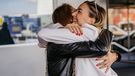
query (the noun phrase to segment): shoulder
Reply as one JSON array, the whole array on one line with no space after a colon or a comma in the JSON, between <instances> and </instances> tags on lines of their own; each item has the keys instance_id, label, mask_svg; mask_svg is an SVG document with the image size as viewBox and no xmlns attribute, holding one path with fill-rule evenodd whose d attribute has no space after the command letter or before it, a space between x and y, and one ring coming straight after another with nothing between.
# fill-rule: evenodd
<instances>
[{"instance_id":1,"label":"shoulder","mask_svg":"<svg viewBox=\"0 0 135 76\"><path fill-rule=\"evenodd\" d=\"M103 29L100 33L100 35L107 35L111 37L112 35L113 37L113 33L107 29Z\"/></svg>"},{"instance_id":2,"label":"shoulder","mask_svg":"<svg viewBox=\"0 0 135 76\"><path fill-rule=\"evenodd\" d=\"M45 26L45 28L56 29L62 27L64 27L59 23L54 23L56 24L51 23L51 24Z\"/></svg>"},{"instance_id":3,"label":"shoulder","mask_svg":"<svg viewBox=\"0 0 135 76\"><path fill-rule=\"evenodd\" d=\"M89 40L95 41L97 38L99 34L98 29L92 25L86 24L82 27L83 29L83 34L85 37L86 38Z\"/></svg>"}]
</instances>

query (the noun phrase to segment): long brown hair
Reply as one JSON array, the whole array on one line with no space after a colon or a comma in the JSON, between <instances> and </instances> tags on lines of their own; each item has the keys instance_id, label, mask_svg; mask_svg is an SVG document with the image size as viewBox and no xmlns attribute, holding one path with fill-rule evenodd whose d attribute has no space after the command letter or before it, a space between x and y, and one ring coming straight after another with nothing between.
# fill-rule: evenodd
<instances>
[{"instance_id":1,"label":"long brown hair","mask_svg":"<svg viewBox=\"0 0 135 76\"><path fill-rule=\"evenodd\" d=\"M95 22L93 25L97 26L95 27L103 28L105 21L106 16L106 12L104 8L100 6L96 3L94 2L96 1L86 1L83 3L82 4L86 3L88 6L90 10L89 15L91 18L95 18L96 21Z\"/></svg>"},{"instance_id":2,"label":"long brown hair","mask_svg":"<svg viewBox=\"0 0 135 76\"><path fill-rule=\"evenodd\" d=\"M67 4L64 4L55 9L52 16L53 22L54 23L59 23L63 25L64 26L72 22L72 11L73 7L71 5Z\"/></svg>"}]
</instances>

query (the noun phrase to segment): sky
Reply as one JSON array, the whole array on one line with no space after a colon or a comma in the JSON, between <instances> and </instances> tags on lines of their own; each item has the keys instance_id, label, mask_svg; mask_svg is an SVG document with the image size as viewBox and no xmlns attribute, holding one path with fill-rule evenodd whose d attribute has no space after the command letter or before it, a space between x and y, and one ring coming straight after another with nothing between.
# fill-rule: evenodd
<instances>
[{"instance_id":1,"label":"sky","mask_svg":"<svg viewBox=\"0 0 135 76\"><path fill-rule=\"evenodd\" d=\"M37 12L37 0L0 0L0 8L1 12L0 10L0 15L12 15L25 14L36 14Z\"/></svg>"}]
</instances>

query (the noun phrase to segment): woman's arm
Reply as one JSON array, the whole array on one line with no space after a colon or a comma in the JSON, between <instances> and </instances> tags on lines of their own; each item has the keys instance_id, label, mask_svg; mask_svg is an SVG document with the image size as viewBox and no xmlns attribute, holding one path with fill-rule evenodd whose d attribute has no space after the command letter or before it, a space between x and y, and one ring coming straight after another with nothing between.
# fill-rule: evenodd
<instances>
[{"instance_id":1,"label":"woman's arm","mask_svg":"<svg viewBox=\"0 0 135 76\"><path fill-rule=\"evenodd\" d=\"M49 47L52 47L54 49L59 50L61 56L66 56L64 57L68 56L66 57L70 56L77 57L95 57L105 55L107 53L107 49L106 49L110 44L112 40L112 33L110 31L106 30L105 30L100 33L102 34L100 34L98 39L94 42L90 41L86 42L80 42L68 44L59 44L49 43L48 48L49 46L48 50L52 48Z\"/></svg>"},{"instance_id":2,"label":"woman's arm","mask_svg":"<svg viewBox=\"0 0 135 76\"><path fill-rule=\"evenodd\" d=\"M38 43L39 41L38 46L41 48L46 48L47 47L47 43L49 43L39 37L38 38Z\"/></svg>"},{"instance_id":3,"label":"woman's arm","mask_svg":"<svg viewBox=\"0 0 135 76\"><path fill-rule=\"evenodd\" d=\"M96 30L92 28L84 28L86 27L82 28L83 32L83 35L79 36L71 32L67 29L66 28L56 29L46 29L48 28L42 29L43 30L39 31L38 36L40 38L47 42L52 42L58 44L67 44L76 42L85 41L89 41L90 40L95 41L96 37L97 39L98 34L97 30Z\"/></svg>"},{"instance_id":4,"label":"woman's arm","mask_svg":"<svg viewBox=\"0 0 135 76\"><path fill-rule=\"evenodd\" d=\"M121 54L118 51L111 51L110 53L108 52L107 55L105 55L104 57L100 57L100 58L98 58L97 60L105 60L102 62L101 63L107 63L108 64L108 66L111 66L113 62L115 62L115 61L121 61L121 57L122 57ZM77 35L82 35L83 33L82 29L79 27L74 25L70 25L70 24L69 25L66 25L67 28L73 33L77 34ZM101 64L101 68L104 64ZM104 62L104 61L106 61ZM110 49L111 50L111 49ZM105 59L104 59L105 58ZM100 64L100 63L99 63Z\"/></svg>"}]
</instances>

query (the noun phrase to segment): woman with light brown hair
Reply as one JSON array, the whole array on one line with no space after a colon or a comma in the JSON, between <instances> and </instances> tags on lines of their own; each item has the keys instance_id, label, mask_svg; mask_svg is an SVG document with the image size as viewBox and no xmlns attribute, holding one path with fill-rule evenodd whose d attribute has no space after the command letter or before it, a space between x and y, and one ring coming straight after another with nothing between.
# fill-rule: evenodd
<instances>
[{"instance_id":1,"label":"woman with light brown hair","mask_svg":"<svg viewBox=\"0 0 135 76\"><path fill-rule=\"evenodd\" d=\"M103 7L100 6L93 1L89 2L91 1L86 1L80 5L77 10L77 14L74 15L76 15L76 19L77 19L79 25L83 27L84 24L87 23L91 25L89 26L93 26L99 29L96 30L99 32L102 30L103 30L104 25L105 21L106 13ZM106 73L105 75L105 69L103 69L102 68L102 72L98 71L97 74L94 70L94 69L95 68L89 68L91 67L91 62L93 65L97 62L93 60L96 58L88 58L82 59L76 58L76 70L75 68L77 76L83 76L83 75L87 76L91 75L96 76L100 75L98 76L106 76L104 75L111 76L117 76L117 75L114 71L110 69L110 65L109 67L107 62L102 62L105 63L103 66L100 67L103 68L105 65L107 68L107 69L111 70L107 72ZM77 33L79 33L75 31L77 30L74 31L74 29L70 29L73 31ZM93 72L91 72L90 73L90 69L92 71L92 69L93 69ZM107 47L108 49L110 48L108 47ZM81 64L82 66L82 67L80 66ZM112 75L113 73L115 75ZM69 27L71 27L70 25ZM111 73L112 71L112 74Z\"/></svg>"}]
</instances>

